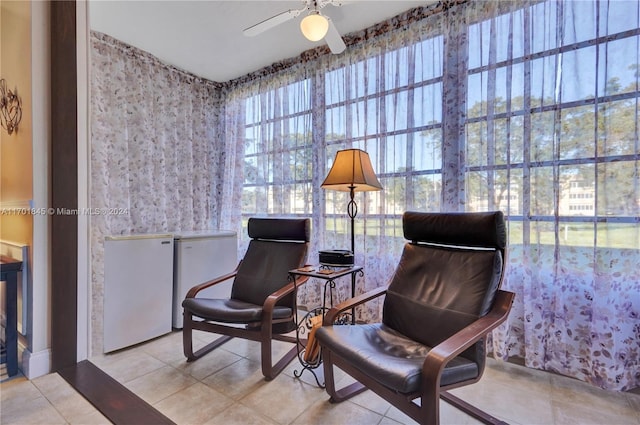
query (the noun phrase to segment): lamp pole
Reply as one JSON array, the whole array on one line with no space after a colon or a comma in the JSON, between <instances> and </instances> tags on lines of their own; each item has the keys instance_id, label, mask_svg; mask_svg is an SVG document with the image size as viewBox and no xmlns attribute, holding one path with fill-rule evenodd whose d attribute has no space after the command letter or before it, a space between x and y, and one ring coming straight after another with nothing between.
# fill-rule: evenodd
<instances>
[{"instance_id":1,"label":"lamp pole","mask_svg":"<svg viewBox=\"0 0 640 425\"><path fill-rule=\"evenodd\" d=\"M357 214L357 205L354 199L355 190L356 186L352 185L349 186L350 192L350 200L347 206L347 213L351 220L351 251L355 259L355 251L354 249L355 245L354 241L355 236L354 227L354 220Z\"/></svg>"}]
</instances>

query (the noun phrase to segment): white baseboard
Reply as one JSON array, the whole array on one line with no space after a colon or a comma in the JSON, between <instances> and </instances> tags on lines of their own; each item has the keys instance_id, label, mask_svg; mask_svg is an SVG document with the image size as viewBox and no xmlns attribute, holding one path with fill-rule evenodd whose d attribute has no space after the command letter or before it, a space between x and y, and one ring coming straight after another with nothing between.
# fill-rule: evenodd
<instances>
[{"instance_id":1,"label":"white baseboard","mask_svg":"<svg viewBox=\"0 0 640 425\"><path fill-rule=\"evenodd\" d=\"M51 369L51 350L47 349L39 352L33 353L20 345L19 349L22 353L22 360L21 369L24 376L30 380L50 373Z\"/></svg>"}]
</instances>

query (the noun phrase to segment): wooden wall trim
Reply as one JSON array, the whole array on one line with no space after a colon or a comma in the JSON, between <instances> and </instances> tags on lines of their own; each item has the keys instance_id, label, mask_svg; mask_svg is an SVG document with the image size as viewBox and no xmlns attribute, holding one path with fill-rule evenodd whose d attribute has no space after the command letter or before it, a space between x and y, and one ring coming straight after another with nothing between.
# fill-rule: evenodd
<instances>
[{"instance_id":1,"label":"wooden wall trim","mask_svg":"<svg viewBox=\"0 0 640 425\"><path fill-rule=\"evenodd\" d=\"M146 425L175 425L175 423L161 413L152 406L89 361L84 360L74 365L63 369L58 372L72 387L82 395L108 419L115 424Z\"/></svg>"},{"instance_id":2,"label":"wooden wall trim","mask_svg":"<svg viewBox=\"0 0 640 425\"><path fill-rule=\"evenodd\" d=\"M51 205L56 212L51 217L51 332L52 372L77 363L77 306L78 226L77 214L57 213L63 211L78 211L77 100L76 16L76 1L51 1L51 8Z\"/></svg>"}]
</instances>

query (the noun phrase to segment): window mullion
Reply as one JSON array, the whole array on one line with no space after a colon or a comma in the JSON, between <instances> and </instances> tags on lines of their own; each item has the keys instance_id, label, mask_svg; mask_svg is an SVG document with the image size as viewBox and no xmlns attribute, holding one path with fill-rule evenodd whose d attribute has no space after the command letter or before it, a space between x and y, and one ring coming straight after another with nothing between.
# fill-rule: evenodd
<instances>
[{"instance_id":1,"label":"window mullion","mask_svg":"<svg viewBox=\"0 0 640 425\"><path fill-rule=\"evenodd\" d=\"M406 170L407 174L405 178L405 202L407 210L414 210L414 181L413 177L414 167L414 159L413 157L415 150L414 146L416 133L415 131L409 131L407 135L406 158ZM415 61L417 44L414 44L408 48L407 57L408 81L407 100L407 129L414 129L415 125L414 108L415 84Z\"/></svg>"},{"instance_id":2,"label":"window mullion","mask_svg":"<svg viewBox=\"0 0 640 425\"><path fill-rule=\"evenodd\" d=\"M531 94L532 90L531 85L532 72L531 71L531 61L527 60L523 63L524 68L523 89L523 109L525 112L523 119L523 138L522 153L523 157L522 184L521 192L523 195L527 193L531 194L531 149L532 133L531 129L532 125ZM523 245L529 246L531 237L530 234L531 196L522 196L522 231ZM532 19L529 8L523 8L523 21L524 27L523 34L524 38L523 51L525 56L528 57L531 51L532 23Z\"/></svg>"},{"instance_id":3,"label":"window mullion","mask_svg":"<svg viewBox=\"0 0 640 425\"><path fill-rule=\"evenodd\" d=\"M464 170L466 103L467 81L460 75L466 75L468 56L467 25L462 13L454 7L444 12L444 25L443 90L442 109L443 113L442 174L442 210L447 211L464 211L465 197L465 174Z\"/></svg>"},{"instance_id":4,"label":"window mullion","mask_svg":"<svg viewBox=\"0 0 640 425\"><path fill-rule=\"evenodd\" d=\"M312 101L311 116L311 144L312 167L311 176L311 187L316 189L320 187L324 178L325 170L327 170L327 164L325 136L326 132L326 113L327 115L325 92L326 77L324 71L318 71L313 76L311 82L311 97ZM312 228L314 240L322 241L325 233L326 225L325 217L326 213L325 190L312 190L312 216L313 224Z\"/></svg>"},{"instance_id":5,"label":"window mullion","mask_svg":"<svg viewBox=\"0 0 640 425\"><path fill-rule=\"evenodd\" d=\"M496 210L496 202L495 195L496 191L493 167L495 164L495 120L496 98L496 85L497 71L495 67L491 67L488 72L487 93L487 141L486 162L489 169L486 174L488 210ZM495 63L497 55L497 18L492 18L490 22L489 49L489 64Z\"/></svg>"}]
</instances>

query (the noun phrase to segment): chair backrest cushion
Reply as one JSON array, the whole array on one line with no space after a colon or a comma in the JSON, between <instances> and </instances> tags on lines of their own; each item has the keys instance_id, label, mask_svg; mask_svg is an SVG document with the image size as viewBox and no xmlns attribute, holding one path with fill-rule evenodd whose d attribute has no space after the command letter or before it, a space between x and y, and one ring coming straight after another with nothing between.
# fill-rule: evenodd
<instances>
[{"instance_id":1,"label":"chair backrest cushion","mask_svg":"<svg viewBox=\"0 0 640 425\"><path fill-rule=\"evenodd\" d=\"M503 213L412 213L403 215L404 236L412 242L406 244L385 298L383 310L383 323L408 337L428 346L433 347L485 314L490 310L503 274L503 250L506 240ZM464 357L474 357L485 353L468 351Z\"/></svg>"},{"instance_id":2,"label":"chair backrest cushion","mask_svg":"<svg viewBox=\"0 0 640 425\"><path fill-rule=\"evenodd\" d=\"M305 242L309 242L310 238L310 219L290 219L268 218L250 218L248 221L248 234L250 238L258 240L288 241Z\"/></svg>"},{"instance_id":3,"label":"chair backrest cushion","mask_svg":"<svg viewBox=\"0 0 640 425\"><path fill-rule=\"evenodd\" d=\"M405 238L410 241L459 246L493 248L502 249L506 248L506 226L503 213L499 211L493 212L482 212L466 213L462 212L438 213L406 212L403 216L403 230Z\"/></svg>"},{"instance_id":4,"label":"chair backrest cushion","mask_svg":"<svg viewBox=\"0 0 640 425\"><path fill-rule=\"evenodd\" d=\"M310 229L309 219L272 219L250 218L248 225L248 233L252 239L238 270L236 277L233 283L231 298L258 305L262 305L269 295L289 283L288 276L288 271L302 266L306 262ZM277 305L292 305L293 297L286 297Z\"/></svg>"}]
</instances>

